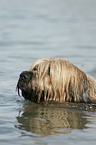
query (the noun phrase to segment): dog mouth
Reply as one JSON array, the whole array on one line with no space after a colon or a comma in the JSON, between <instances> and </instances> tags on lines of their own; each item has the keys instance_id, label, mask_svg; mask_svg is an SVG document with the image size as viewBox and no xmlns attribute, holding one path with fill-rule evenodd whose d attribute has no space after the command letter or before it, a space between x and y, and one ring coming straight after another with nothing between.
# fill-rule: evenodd
<instances>
[{"instance_id":1,"label":"dog mouth","mask_svg":"<svg viewBox=\"0 0 96 145\"><path fill-rule=\"evenodd\" d=\"M28 92L29 87L28 89L29 85L29 83L33 75L33 72L23 71L20 75L16 88L16 92L17 90L19 97L20 95L21 97L20 92L24 93L22 92Z\"/></svg>"},{"instance_id":2,"label":"dog mouth","mask_svg":"<svg viewBox=\"0 0 96 145\"><path fill-rule=\"evenodd\" d=\"M18 93L19 97L23 97L27 100L30 100L34 102L37 102L38 98L36 95L34 90L32 89L30 90L26 89L26 87L22 85L21 87L21 82L19 80L16 87L16 89Z\"/></svg>"},{"instance_id":3,"label":"dog mouth","mask_svg":"<svg viewBox=\"0 0 96 145\"><path fill-rule=\"evenodd\" d=\"M28 84L26 84L23 80L22 82L20 77L19 80L17 84L16 89L17 92L20 97L24 95L21 93L25 92L28 92L28 87L27 89Z\"/></svg>"},{"instance_id":4,"label":"dog mouth","mask_svg":"<svg viewBox=\"0 0 96 145\"><path fill-rule=\"evenodd\" d=\"M16 90L19 96L21 97L22 96L20 92L24 91L23 90L20 86L19 84L19 80L16 87Z\"/></svg>"}]
</instances>

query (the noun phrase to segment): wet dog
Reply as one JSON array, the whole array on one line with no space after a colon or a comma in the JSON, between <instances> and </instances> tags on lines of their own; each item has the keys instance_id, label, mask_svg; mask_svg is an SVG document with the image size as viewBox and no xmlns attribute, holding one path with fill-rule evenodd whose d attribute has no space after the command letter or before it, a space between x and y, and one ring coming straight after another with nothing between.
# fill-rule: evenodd
<instances>
[{"instance_id":1,"label":"wet dog","mask_svg":"<svg viewBox=\"0 0 96 145\"><path fill-rule=\"evenodd\" d=\"M55 58L45 58L37 61L33 64L29 70L30 71L24 71L20 74L19 79L17 85L18 94L20 95L20 89L22 93L22 96L26 99L39 103L43 101L47 101L64 102L68 102L87 103L96 103L96 81L87 75L82 71L71 63L63 59Z\"/></svg>"}]
</instances>

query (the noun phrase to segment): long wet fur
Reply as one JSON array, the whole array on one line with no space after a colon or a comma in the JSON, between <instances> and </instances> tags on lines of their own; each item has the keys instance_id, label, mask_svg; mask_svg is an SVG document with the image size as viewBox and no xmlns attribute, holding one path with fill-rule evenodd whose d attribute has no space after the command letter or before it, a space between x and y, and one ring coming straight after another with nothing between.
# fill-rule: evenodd
<instances>
[{"instance_id":1,"label":"long wet fur","mask_svg":"<svg viewBox=\"0 0 96 145\"><path fill-rule=\"evenodd\" d=\"M22 96L26 99L28 99L34 102L38 102L39 103L43 101L48 101L67 102L71 102L90 103L96 103L96 81L90 77L88 76L82 71L71 63L63 59L55 58L45 58L37 61L33 64L29 70L30 71L25 71L21 73L17 84L18 93L19 95L19 92L20 88L22 92Z\"/></svg>"}]
</instances>

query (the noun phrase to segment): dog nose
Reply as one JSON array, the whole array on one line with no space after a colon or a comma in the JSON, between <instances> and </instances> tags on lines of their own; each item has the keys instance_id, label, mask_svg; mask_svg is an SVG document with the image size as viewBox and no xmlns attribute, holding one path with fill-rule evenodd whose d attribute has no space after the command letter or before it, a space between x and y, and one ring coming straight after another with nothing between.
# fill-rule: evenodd
<instances>
[{"instance_id":1,"label":"dog nose","mask_svg":"<svg viewBox=\"0 0 96 145\"><path fill-rule=\"evenodd\" d=\"M28 72L27 71L23 71L20 75L20 80L27 80L28 78Z\"/></svg>"},{"instance_id":2,"label":"dog nose","mask_svg":"<svg viewBox=\"0 0 96 145\"><path fill-rule=\"evenodd\" d=\"M20 74L20 79L19 77L20 81L28 81L34 76L33 73L34 72L24 71Z\"/></svg>"},{"instance_id":3,"label":"dog nose","mask_svg":"<svg viewBox=\"0 0 96 145\"><path fill-rule=\"evenodd\" d=\"M20 79L24 80L28 79L28 72L25 72L25 71L20 74Z\"/></svg>"}]
</instances>

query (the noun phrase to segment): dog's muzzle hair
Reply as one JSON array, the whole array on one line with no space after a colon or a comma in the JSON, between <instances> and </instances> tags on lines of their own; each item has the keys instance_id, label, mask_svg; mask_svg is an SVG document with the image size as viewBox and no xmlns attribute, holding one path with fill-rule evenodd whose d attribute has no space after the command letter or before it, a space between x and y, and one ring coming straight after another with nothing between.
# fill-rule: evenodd
<instances>
[{"instance_id":1,"label":"dog's muzzle hair","mask_svg":"<svg viewBox=\"0 0 96 145\"><path fill-rule=\"evenodd\" d=\"M34 102L38 102L39 103L43 101L48 101L67 102L72 102L91 103L96 103L96 81L90 77L88 76L82 71L71 63L65 60L56 58L44 58L46 59L41 59L35 62L28 71L23 71L20 75L17 85L18 94L20 95L19 90L21 90L22 94L22 96L26 99L30 100Z\"/></svg>"}]
</instances>

